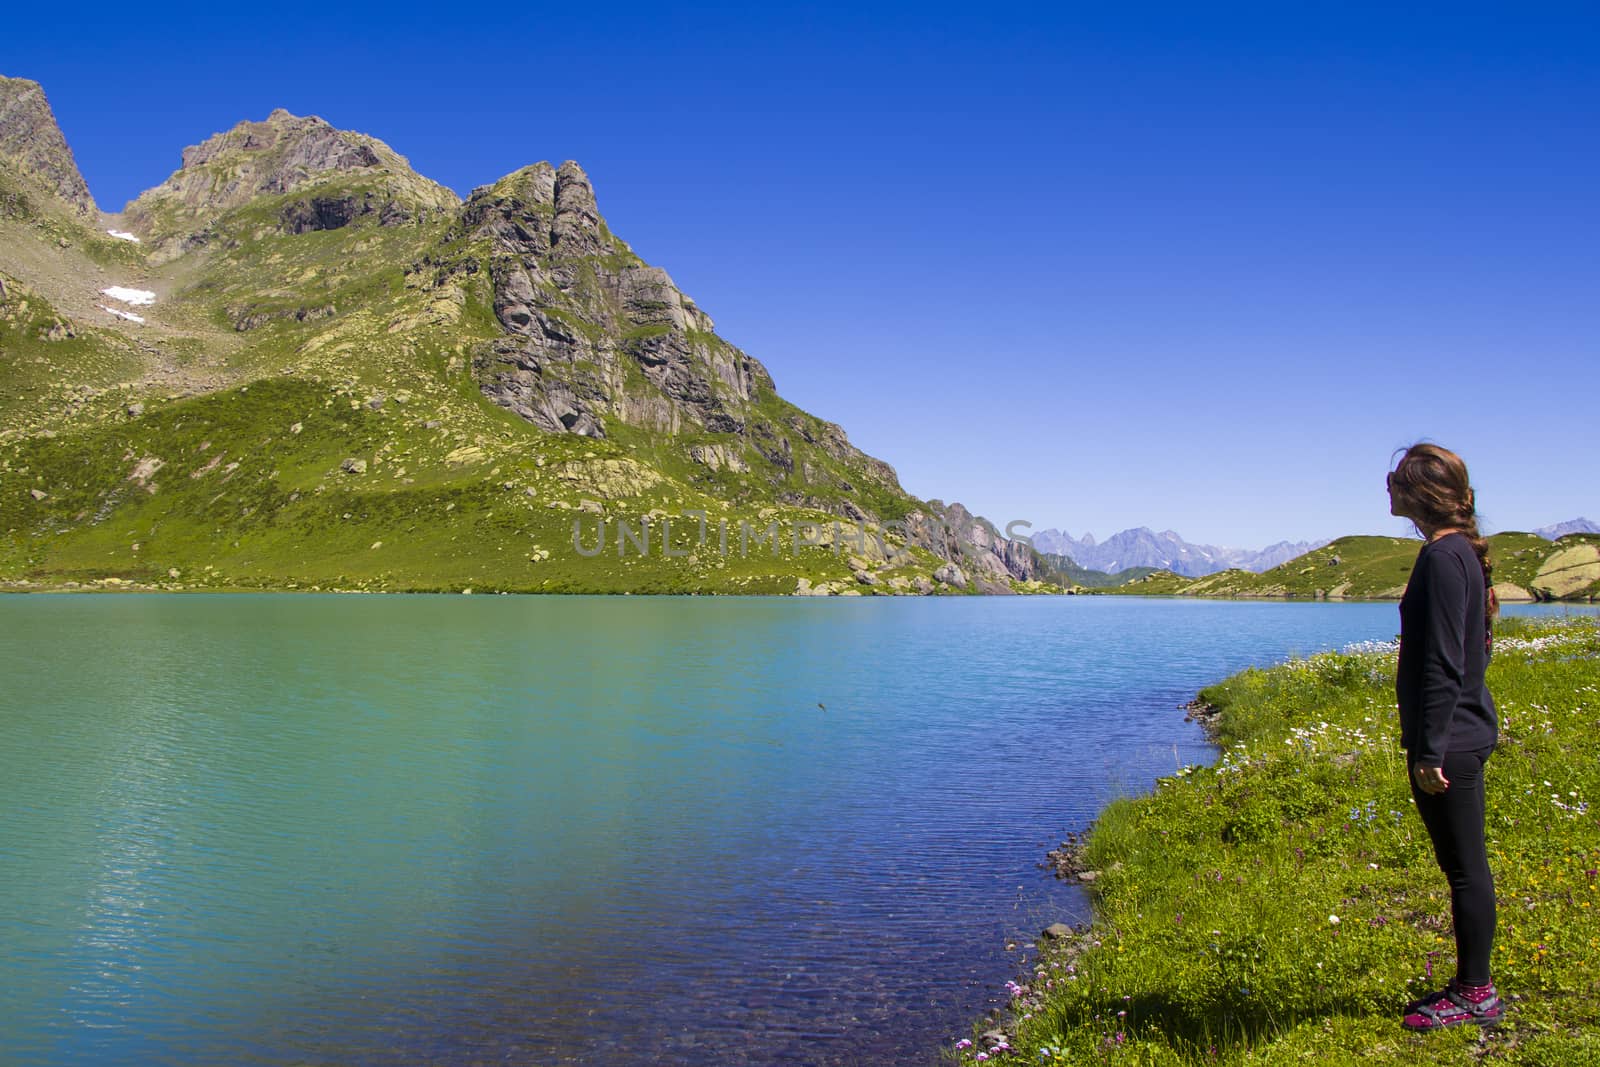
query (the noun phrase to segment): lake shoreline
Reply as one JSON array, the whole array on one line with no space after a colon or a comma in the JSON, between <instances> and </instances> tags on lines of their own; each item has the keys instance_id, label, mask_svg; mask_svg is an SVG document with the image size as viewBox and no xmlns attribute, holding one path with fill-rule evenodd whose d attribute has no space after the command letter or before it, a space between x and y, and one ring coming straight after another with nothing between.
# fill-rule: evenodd
<instances>
[{"instance_id":1,"label":"lake shoreline","mask_svg":"<svg viewBox=\"0 0 1600 1067\"><path fill-rule=\"evenodd\" d=\"M1301 1059L1360 1054L1382 1063L1458 1063L1476 1034L1407 1038L1398 1027L1398 1007L1451 966L1446 888L1413 812L1392 714L1393 649L1386 643L1236 673L1202 690L1185 709L1220 753L1216 761L1158 778L1149 792L1109 803L1083 833L1065 843L1059 867L1088 885L1093 910L1089 923L1042 931L1034 970L1008 983L1009 1007L974 1024L951 1057L963 1064L1078 1062L1119 1051L1149 1063L1241 1063L1263 1053ZM1600 694L1600 622L1585 618L1504 623L1490 680L1504 723L1491 796L1490 842L1502 907L1494 969L1514 1014L1491 1036L1503 1054L1516 1049L1574 1063L1596 1049L1590 954L1599 934L1600 824L1587 816L1597 744L1585 724ZM1567 862L1552 866L1552 834Z\"/></svg>"}]
</instances>

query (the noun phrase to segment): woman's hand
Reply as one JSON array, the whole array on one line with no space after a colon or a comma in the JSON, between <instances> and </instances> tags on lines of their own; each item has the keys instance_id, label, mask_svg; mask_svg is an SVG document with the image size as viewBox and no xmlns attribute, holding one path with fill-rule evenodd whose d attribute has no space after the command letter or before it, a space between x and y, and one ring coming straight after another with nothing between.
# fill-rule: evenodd
<instances>
[{"instance_id":1,"label":"woman's hand","mask_svg":"<svg viewBox=\"0 0 1600 1067\"><path fill-rule=\"evenodd\" d=\"M1449 784L1448 780L1444 775L1441 767L1431 767L1418 764L1413 771L1419 788L1425 793L1432 795L1444 793L1447 789Z\"/></svg>"}]
</instances>

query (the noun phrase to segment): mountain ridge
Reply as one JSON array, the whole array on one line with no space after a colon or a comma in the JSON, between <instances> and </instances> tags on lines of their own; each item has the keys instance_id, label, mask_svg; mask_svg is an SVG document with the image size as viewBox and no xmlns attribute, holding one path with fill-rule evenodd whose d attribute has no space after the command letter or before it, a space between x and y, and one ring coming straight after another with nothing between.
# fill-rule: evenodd
<instances>
[{"instance_id":1,"label":"mountain ridge","mask_svg":"<svg viewBox=\"0 0 1600 1067\"><path fill-rule=\"evenodd\" d=\"M1192 577L1199 577L1232 568L1259 572L1272 568L1324 545L1329 542L1277 542L1258 551L1187 543L1177 532L1169 529L1158 533L1142 526L1123 530L1100 543L1087 531L1082 539L1075 539L1067 532L1051 528L1034 535L1031 540L1040 551L1067 556L1082 568L1110 573L1136 568L1154 568Z\"/></svg>"}]
</instances>

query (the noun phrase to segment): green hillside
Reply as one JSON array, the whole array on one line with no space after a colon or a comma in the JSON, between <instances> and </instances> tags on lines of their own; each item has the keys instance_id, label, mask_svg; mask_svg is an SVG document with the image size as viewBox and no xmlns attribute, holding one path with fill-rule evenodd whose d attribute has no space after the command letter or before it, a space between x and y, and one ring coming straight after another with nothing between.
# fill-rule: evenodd
<instances>
[{"instance_id":1,"label":"green hillside","mask_svg":"<svg viewBox=\"0 0 1600 1067\"><path fill-rule=\"evenodd\" d=\"M1160 570L1107 591L1117 593L1211 597L1295 597L1317 599L1397 599L1402 595L1420 545L1418 540L1350 535L1260 574L1233 569L1200 578L1189 578ZM1600 535L1571 534L1552 542L1528 533L1509 532L1492 535L1489 540L1495 587L1501 601L1597 598L1600 594Z\"/></svg>"},{"instance_id":2,"label":"green hillside","mask_svg":"<svg viewBox=\"0 0 1600 1067\"><path fill-rule=\"evenodd\" d=\"M1070 589L1111 589L1154 573L1153 568L1145 567L1129 568L1113 574L1080 566L1067 555L1056 553L1039 553L1045 569L1044 576L1046 580Z\"/></svg>"}]
</instances>

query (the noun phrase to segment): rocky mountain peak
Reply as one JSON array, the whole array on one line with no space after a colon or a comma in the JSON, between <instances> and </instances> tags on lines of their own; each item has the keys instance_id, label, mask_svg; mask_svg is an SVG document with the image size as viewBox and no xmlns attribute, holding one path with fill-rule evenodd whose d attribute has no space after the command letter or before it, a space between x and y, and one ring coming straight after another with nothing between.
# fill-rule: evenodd
<instances>
[{"instance_id":1,"label":"rocky mountain peak","mask_svg":"<svg viewBox=\"0 0 1600 1067\"><path fill-rule=\"evenodd\" d=\"M347 187L316 200L284 207L284 228L288 232L336 228L364 214L377 214L385 225L423 219L454 210L460 199L450 190L419 175L404 158L376 137L336 128L319 116L297 116L280 107L262 121L245 121L182 151L182 166L161 185L142 194L127 207L127 222L147 236L195 238L210 222L259 198L342 181Z\"/></svg>"},{"instance_id":2,"label":"rocky mountain peak","mask_svg":"<svg viewBox=\"0 0 1600 1067\"><path fill-rule=\"evenodd\" d=\"M280 176L286 179L298 171L308 174L332 170L352 170L379 166L381 161L374 146L382 143L363 135L339 130L318 116L296 116L279 107L262 122L243 121L227 132L215 134L200 144L186 148L182 154L182 168L198 167L229 154L255 153L264 155L275 151L281 157L272 161Z\"/></svg>"},{"instance_id":3,"label":"rocky mountain peak","mask_svg":"<svg viewBox=\"0 0 1600 1067\"><path fill-rule=\"evenodd\" d=\"M40 85L28 79L0 76L0 162L8 164L21 175L33 180L65 201L80 215L90 217L97 213L97 208Z\"/></svg>"}]
</instances>

